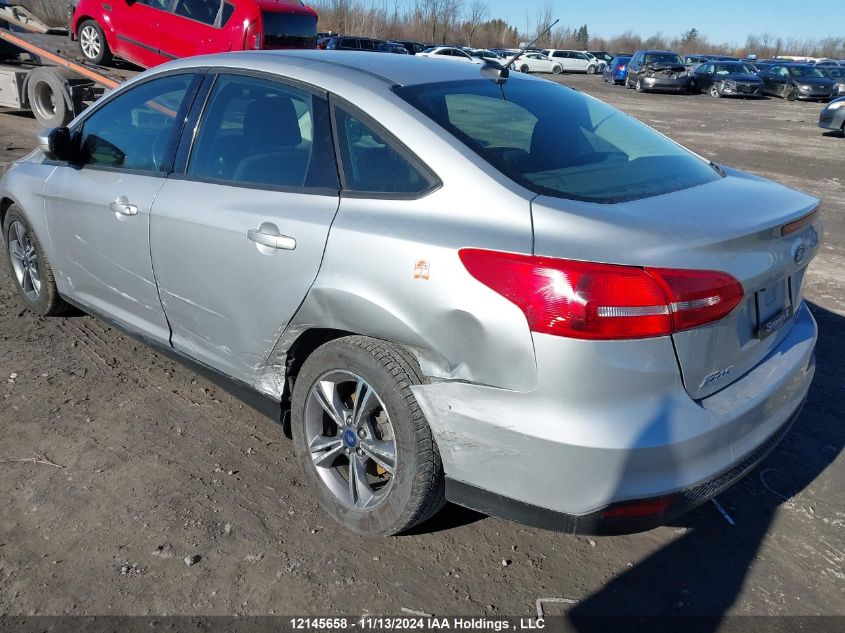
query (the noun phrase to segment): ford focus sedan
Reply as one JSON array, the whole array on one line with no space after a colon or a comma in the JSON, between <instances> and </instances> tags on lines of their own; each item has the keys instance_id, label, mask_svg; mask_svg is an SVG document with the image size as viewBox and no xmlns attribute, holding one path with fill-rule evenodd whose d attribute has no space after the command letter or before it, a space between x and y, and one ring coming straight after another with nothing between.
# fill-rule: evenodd
<instances>
[{"instance_id":1,"label":"ford focus sedan","mask_svg":"<svg viewBox=\"0 0 845 633\"><path fill-rule=\"evenodd\" d=\"M813 377L816 325L802 298L806 268L819 249L818 199L702 158L610 106L565 86L487 65L451 64L408 56L302 52L237 53L179 60L139 75L100 100L68 126L43 133L38 149L9 167L0 184L3 237L12 280L24 305L39 315L60 315L71 305L97 316L213 378L290 428L305 478L326 511L350 530L375 536L402 532L434 515L446 500L521 522L574 533L621 533L653 528L716 495L748 472L783 438L798 415Z\"/></svg>"}]
</instances>

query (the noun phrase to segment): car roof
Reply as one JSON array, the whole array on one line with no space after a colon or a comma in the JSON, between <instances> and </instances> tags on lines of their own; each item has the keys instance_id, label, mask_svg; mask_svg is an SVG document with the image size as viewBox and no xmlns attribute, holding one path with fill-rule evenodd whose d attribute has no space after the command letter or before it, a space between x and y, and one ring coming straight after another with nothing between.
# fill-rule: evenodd
<instances>
[{"instance_id":1,"label":"car roof","mask_svg":"<svg viewBox=\"0 0 845 633\"><path fill-rule=\"evenodd\" d=\"M480 79L482 65L461 64L422 57L401 55L378 55L370 52L306 50L261 50L257 51L231 52L189 57L173 61L156 67L152 72L156 72L182 68L205 68L209 67L247 69L284 75L299 74L296 69L307 70L309 75L313 76L317 85L326 86L336 82L340 73L346 78L357 76L381 79L385 83L402 86L441 82Z\"/></svg>"}]
</instances>

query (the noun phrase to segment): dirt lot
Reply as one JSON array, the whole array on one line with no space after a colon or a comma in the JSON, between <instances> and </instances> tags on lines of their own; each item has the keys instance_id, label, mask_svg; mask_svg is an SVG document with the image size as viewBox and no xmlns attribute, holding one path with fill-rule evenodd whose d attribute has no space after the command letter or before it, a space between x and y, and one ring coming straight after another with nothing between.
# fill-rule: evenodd
<instances>
[{"instance_id":1,"label":"dirt lot","mask_svg":"<svg viewBox=\"0 0 845 633\"><path fill-rule=\"evenodd\" d=\"M714 614L845 615L845 458L842 453L845 436L845 140L817 129L818 104L718 100L707 97L639 94L603 84L598 77L563 77L563 81L609 101L711 159L752 171L822 197L826 232L823 252L811 268L807 297L821 327L816 381L801 419L785 441L751 476L719 498L737 525L731 526L710 503L669 526L636 536L590 539L544 532L452 507L414 534L385 540L368 540L349 535L330 522L303 485L291 446L278 427L204 380L89 317L44 320L31 316L16 297L4 263L0 284L0 459L23 459L37 451L62 467L21 462L0 464L0 614L399 614L403 608L438 614L533 615L537 598L563 597L578 601L579 612ZM0 112L0 162L14 159L33 147L38 126L30 116ZM190 567L182 561L188 554L202 557Z\"/></svg>"}]
</instances>

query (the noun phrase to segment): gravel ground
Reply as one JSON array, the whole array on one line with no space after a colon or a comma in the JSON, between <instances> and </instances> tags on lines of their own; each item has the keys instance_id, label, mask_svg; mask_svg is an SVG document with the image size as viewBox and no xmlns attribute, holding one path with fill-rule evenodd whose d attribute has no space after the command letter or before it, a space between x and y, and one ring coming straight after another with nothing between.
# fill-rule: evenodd
<instances>
[{"instance_id":1,"label":"gravel ground","mask_svg":"<svg viewBox=\"0 0 845 633\"><path fill-rule=\"evenodd\" d=\"M560 80L608 101L708 157L822 196L826 231L822 254L812 265L806 294L821 328L817 377L804 413L790 435L753 474L718 499L737 525L731 526L710 503L670 525L636 536L589 539L541 531L451 507L412 535L378 541L346 534L324 515L304 485L290 445L279 427L194 374L88 316L40 320L25 310L13 291L4 259L0 288L0 459L25 459L37 453L56 463L0 462L0 614L399 614L402 608L437 614L533 615L537 598L563 597L578 601L581 613L845 615L845 523L843 403L845 399L845 198L843 194L845 140L816 128L819 104L717 100L709 97L641 94L604 84L598 77L563 76ZM0 165L33 148L38 125L29 115L0 111Z\"/></svg>"}]
</instances>

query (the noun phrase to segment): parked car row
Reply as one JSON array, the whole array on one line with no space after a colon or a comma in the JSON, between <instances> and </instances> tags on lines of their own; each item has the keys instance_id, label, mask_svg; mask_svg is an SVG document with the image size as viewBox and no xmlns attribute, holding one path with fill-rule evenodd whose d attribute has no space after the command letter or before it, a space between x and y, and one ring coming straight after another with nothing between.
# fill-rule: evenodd
<instances>
[{"instance_id":1,"label":"parked car row","mask_svg":"<svg viewBox=\"0 0 845 633\"><path fill-rule=\"evenodd\" d=\"M790 99L826 101L845 94L845 67L781 61L756 63L718 56L698 62L705 56L687 56L683 58L671 51L647 50L637 52L632 56L616 56L603 71L603 80L642 92L653 91L669 91L683 93L705 93L717 98L728 96L762 98L767 95Z\"/></svg>"}]
</instances>

